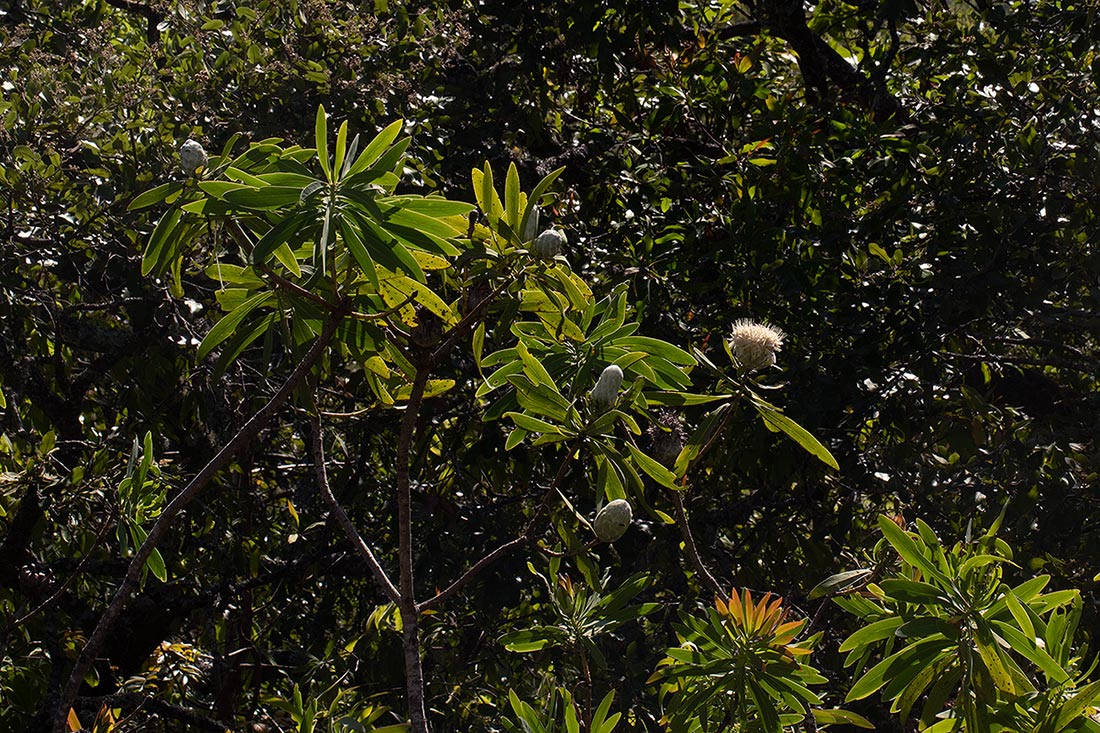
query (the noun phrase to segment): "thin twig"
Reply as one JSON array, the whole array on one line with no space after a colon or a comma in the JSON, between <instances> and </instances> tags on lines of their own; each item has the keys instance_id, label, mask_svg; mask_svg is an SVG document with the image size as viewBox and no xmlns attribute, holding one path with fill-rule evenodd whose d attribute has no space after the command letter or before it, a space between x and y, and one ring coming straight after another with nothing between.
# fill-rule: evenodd
<instances>
[{"instance_id":1,"label":"thin twig","mask_svg":"<svg viewBox=\"0 0 1100 733\"><path fill-rule=\"evenodd\" d=\"M88 552L83 556L75 569L59 588L38 606L14 622L9 628L15 628L24 624L60 597L81 573L91 558L91 550L97 547L111 525L113 517L108 517L99 531Z\"/></svg>"},{"instance_id":2,"label":"thin twig","mask_svg":"<svg viewBox=\"0 0 1100 733\"><path fill-rule=\"evenodd\" d=\"M336 499L329 484L325 462L320 415L315 414L311 420L311 426L314 464L318 485L323 497L347 536L367 564L379 585L390 601L396 604L400 602L400 594L384 570L371 549L359 533L343 508Z\"/></svg>"},{"instance_id":3,"label":"thin twig","mask_svg":"<svg viewBox=\"0 0 1100 733\"><path fill-rule=\"evenodd\" d=\"M534 541L533 531L549 504L549 498L557 489L567 470L573 452L570 448L565 454L556 474L543 496L542 502L519 536L501 545L483 557L446 588L431 598L418 604L417 608L421 612L438 607L471 581L486 568L516 548Z\"/></svg>"},{"instance_id":4,"label":"thin twig","mask_svg":"<svg viewBox=\"0 0 1100 733\"><path fill-rule=\"evenodd\" d=\"M723 596L725 592L717 581L704 564L700 556L692 533L688 524L688 519L681 491L671 490L673 501L677 514L677 521L680 526L686 552L697 572L701 576L705 583L716 596Z\"/></svg>"}]
</instances>

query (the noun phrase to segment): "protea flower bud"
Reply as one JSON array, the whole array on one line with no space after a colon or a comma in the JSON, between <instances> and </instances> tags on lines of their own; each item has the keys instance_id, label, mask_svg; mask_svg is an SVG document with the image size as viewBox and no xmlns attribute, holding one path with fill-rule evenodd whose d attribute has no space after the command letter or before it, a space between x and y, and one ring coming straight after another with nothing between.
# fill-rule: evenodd
<instances>
[{"instance_id":1,"label":"protea flower bud","mask_svg":"<svg viewBox=\"0 0 1100 733\"><path fill-rule=\"evenodd\" d=\"M623 379L623 372L619 366L612 364L604 369L595 385L589 394L590 399L599 408L606 409L616 402Z\"/></svg>"},{"instance_id":2,"label":"protea flower bud","mask_svg":"<svg viewBox=\"0 0 1100 733\"><path fill-rule=\"evenodd\" d=\"M194 176L199 168L205 168L208 162L208 158L206 152L200 143L192 139L188 139L181 146L179 151L181 167L188 176Z\"/></svg>"},{"instance_id":3,"label":"protea flower bud","mask_svg":"<svg viewBox=\"0 0 1100 733\"><path fill-rule=\"evenodd\" d=\"M549 229L541 233L535 241L532 247L533 253L538 257L544 259L551 259L558 255L562 250L567 241L565 234L561 230Z\"/></svg>"},{"instance_id":4,"label":"protea flower bud","mask_svg":"<svg viewBox=\"0 0 1100 733\"><path fill-rule=\"evenodd\" d=\"M647 434L650 454L661 463L667 466L672 466L682 450L686 437L683 422L678 415L668 410L662 410L657 413L657 420L647 428Z\"/></svg>"},{"instance_id":5,"label":"protea flower bud","mask_svg":"<svg viewBox=\"0 0 1100 733\"><path fill-rule=\"evenodd\" d=\"M596 535L601 541L609 543L617 540L623 536L630 525L632 520L632 507L628 501L621 499L617 499L610 502L599 511L593 523L593 529Z\"/></svg>"},{"instance_id":6,"label":"protea flower bud","mask_svg":"<svg viewBox=\"0 0 1100 733\"><path fill-rule=\"evenodd\" d=\"M747 371L754 371L774 365L776 361L775 355L781 348L785 334L777 328L747 320L740 320L734 324L730 339L730 347L738 361Z\"/></svg>"},{"instance_id":7,"label":"protea flower bud","mask_svg":"<svg viewBox=\"0 0 1100 733\"><path fill-rule=\"evenodd\" d=\"M540 216L539 211L539 207L533 207L523 232L523 242L531 242L535 237L538 231L539 221Z\"/></svg>"}]
</instances>

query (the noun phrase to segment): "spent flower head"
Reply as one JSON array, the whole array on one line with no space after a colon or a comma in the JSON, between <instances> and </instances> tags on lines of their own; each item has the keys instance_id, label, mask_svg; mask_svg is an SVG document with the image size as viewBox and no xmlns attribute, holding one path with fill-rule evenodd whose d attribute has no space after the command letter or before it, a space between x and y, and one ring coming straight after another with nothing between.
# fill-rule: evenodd
<instances>
[{"instance_id":1,"label":"spent flower head","mask_svg":"<svg viewBox=\"0 0 1100 733\"><path fill-rule=\"evenodd\" d=\"M748 320L743 318L735 323L732 330L729 343L731 350L740 364L749 371L754 371L774 365L776 361L776 353L781 349L785 334L778 328Z\"/></svg>"},{"instance_id":2,"label":"spent flower head","mask_svg":"<svg viewBox=\"0 0 1100 733\"><path fill-rule=\"evenodd\" d=\"M181 167L188 176L195 176L198 168L205 168L208 162L207 154L201 144L192 139L188 139L181 146L179 151Z\"/></svg>"}]
</instances>

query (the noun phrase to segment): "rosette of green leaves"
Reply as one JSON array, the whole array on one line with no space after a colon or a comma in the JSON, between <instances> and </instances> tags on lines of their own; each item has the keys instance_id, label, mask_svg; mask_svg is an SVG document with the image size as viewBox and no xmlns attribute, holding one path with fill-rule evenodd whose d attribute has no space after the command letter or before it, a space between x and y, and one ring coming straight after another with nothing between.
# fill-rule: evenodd
<instances>
[{"instance_id":1,"label":"rosette of green leaves","mask_svg":"<svg viewBox=\"0 0 1100 733\"><path fill-rule=\"evenodd\" d=\"M662 721L672 731L756 731L778 733L802 722L812 707L822 705L822 699L809 688L827 681L806 661L821 634L798 641L807 621L789 621L781 599L767 594L755 602L749 590L733 591L728 601L719 597L704 617L684 612L675 628L681 645L669 649L649 682L659 684L664 716ZM872 728L865 719L849 711L812 709L817 724L843 723Z\"/></svg>"},{"instance_id":2,"label":"rosette of green leaves","mask_svg":"<svg viewBox=\"0 0 1100 733\"><path fill-rule=\"evenodd\" d=\"M220 251L206 252L206 274L220 284L217 301L226 314L209 332L198 348L199 359L220 347L219 368L223 368L258 338L281 334L293 345L300 345L317 335L327 315L338 307L348 307L355 316L344 323L338 342L364 366L372 387L383 403L400 399L399 391L410 368L387 343L376 319L384 313L391 324L412 331L426 311L448 328L459 321L455 310L428 285L427 273L446 270L466 246L468 204L440 198L396 194L410 138L400 136L402 121L392 123L360 149L358 135L349 141L346 121L338 130L334 148L330 150L326 112L319 107L315 127L315 147L282 146L277 138L254 143L234 158L231 153L236 137L210 163L211 173L204 181L169 183L142 194L131 205L132 209L164 202L171 206L155 226L143 256L142 273L171 277L177 288L184 259L210 238L201 236L216 229L244 256L225 262Z\"/></svg>"},{"instance_id":3,"label":"rosette of green leaves","mask_svg":"<svg viewBox=\"0 0 1100 733\"><path fill-rule=\"evenodd\" d=\"M863 672L846 697L854 701L878 692L903 719L923 700L919 728L937 733L950 730L981 731L1005 730L1057 733L1064 731L1100 731L1100 725L1088 715L1100 698L1100 682L1085 683L1094 665L1085 670L1072 642L1083 605L1078 590L1042 592L1051 578L1042 575L1012 586L1002 581L1003 566L1012 564L1011 548L995 535L1000 519L980 538L945 547L927 524L918 519L915 532L906 531L886 516L878 520L884 541L900 562L894 575L867 585L863 591L834 598L842 608L860 617L867 624L844 641L839 650L848 654L845 664Z\"/></svg>"},{"instance_id":4,"label":"rosette of green leaves","mask_svg":"<svg viewBox=\"0 0 1100 733\"><path fill-rule=\"evenodd\" d=\"M116 533L123 557L129 555L131 548L139 548L149 535L143 526L148 522L154 520L160 515L165 499L165 489L159 478L160 471L154 460L152 432L147 432L141 442L135 437L126 473L118 487L119 517ZM152 572L155 577L163 583L167 580L166 564L159 550L154 548L143 569L143 580L146 572Z\"/></svg>"},{"instance_id":5,"label":"rosette of green leaves","mask_svg":"<svg viewBox=\"0 0 1100 733\"><path fill-rule=\"evenodd\" d=\"M513 690L509 690L509 702L516 719L503 718L503 724L506 731L516 731L522 733L581 733L581 723L577 705L572 694L565 687L559 687L550 696L545 706L539 709L520 699ZM614 699L614 691L605 696L595 711L586 729L591 733L613 733L621 717L621 713L609 713Z\"/></svg>"},{"instance_id":6,"label":"rosette of green leaves","mask_svg":"<svg viewBox=\"0 0 1100 733\"><path fill-rule=\"evenodd\" d=\"M553 623L530 627L506 633L499 640L510 652L531 653L550 647L563 648L583 659L582 667L591 659L599 669L608 669L607 661L598 644L599 638L612 632L625 623L636 621L661 608L657 603L632 604L635 598L652 583L647 574L634 574L612 589L607 587L607 576L593 586L574 582L567 576L558 574L556 570L558 563L553 562L548 576L544 576L529 564L528 569L540 579L547 590L550 603L546 607L554 618Z\"/></svg>"}]
</instances>

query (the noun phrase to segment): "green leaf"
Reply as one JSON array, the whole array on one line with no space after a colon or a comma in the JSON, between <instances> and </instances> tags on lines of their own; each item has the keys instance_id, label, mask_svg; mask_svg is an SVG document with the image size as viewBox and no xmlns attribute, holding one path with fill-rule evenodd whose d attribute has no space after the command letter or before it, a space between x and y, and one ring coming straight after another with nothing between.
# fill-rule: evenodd
<instances>
[{"instance_id":1,"label":"green leaf","mask_svg":"<svg viewBox=\"0 0 1100 733\"><path fill-rule=\"evenodd\" d=\"M1062 731L1077 719L1090 707L1095 706L1095 702L1100 695L1100 680L1083 687L1066 702L1059 713L1055 726L1055 733Z\"/></svg>"},{"instance_id":2,"label":"green leaf","mask_svg":"<svg viewBox=\"0 0 1100 733\"><path fill-rule=\"evenodd\" d=\"M941 605L945 603L943 591L936 586L926 583L898 578L893 578L882 581L879 585L890 599L904 603Z\"/></svg>"},{"instance_id":3,"label":"green leaf","mask_svg":"<svg viewBox=\"0 0 1100 733\"><path fill-rule=\"evenodd\" d=\"M866 729L874 729L875 726L865 718L853 712L840 709L813 709L811 711L816 721L820 725L846 724Z\"/></svg>"},{"instance_id":4,"label":"green leaf","mask_svg":"<svg viewBox=\"0 0 1100 733\"><path fill-rule=\"evenodd\" d=\"M146 566L153 575L162 583L167 581L167 576L166 565L162 555L158 549L154 548L150 554L146 561Z\"/></svg>"},{"instance_id":5,"label":"green leaf","mask_svg":"<svg viewBox=\"0 0 1100 733\"><path fill-rule=\"evenodd\" d=\"M685 488L676 484L676 475L664 466L628 442L627 448L630 455L639 468L659 484L669 489L678 490Z\"/></svg>"},{"instance_id":6,"label":"green leaf","mask_svg":"<svg viewBox=\"0 0 1100 733\"><path fill-rule=\"evenodd\" d=\"M515 233L523 233L519 227L520 211L520 186L518 172L514 163L510 163L507 172L505 190L505 205L506 209L505 220Z\"/></svg>"},{"instance_id":7,"label":"green leaf","mask_svg":"<svg viewBox=\"0 0 1100 733\"><path fill-rule=\"evenodd\" d=\"M327 116L323 105L319 105L317 111L315 125L315 144L317 156L326 179L330 182L334 181L332 166L329 158L327 136Z\"/></svg>"},{"instance_id":8,"label":"green leaf","mask_svg":"<svg viewBox=\"0 0 1100 733\"><path fill-rule=\"evenodd\" d=\"M489 220L491 225L495 225L505 212L493 185L493 177L492 170L488 162L485 162L483 170L473 169L472 174L475 196L478 204Z\"/></svg>"},{"instance_id":9,"label":"green leaf","mask_svg":"<svg viewBox=\"0 0 1100 733\"><path fill-rule=\"evenodd\" d=\"M174 258L175 250L171 245L173 241L172 234L180 220L182 212L178 207L174 207L162 217L156 226L143 255L141 270L143 277L152 274L162 276L170 260Z\"/></svg>"},{"instance_id":10,"label":"green leaf","mask_svg":"<svg viewBox=\"0 0 1100 733\"><path fill-rule=\"evenodd\" d=\"M508 451L516 447L528 434L526 430L517 427L509 434L505 444L505 450Z\"/></svg>"},{"instance_id":11,"label":"green leaf","mask_svg":"<svg viewBox=\"0 0 1100 733\"><path fill-rule=\"evenodd\" d=\"M378 133L362 152L345 174L345 178L350 178L368 169L394 141L403 128L404 120L396 120Z\"/></svg>"},{"instance_id":12,"label":"green leaf","mask_svg":"<svg viewBox=\"0 0 1100 733\"><path fill-rule=\"evenodd\" d=\"M996 687L1009 695L1016 694L1016 688L1007 664L988 624L982 620L978 618L973 638L979 655Z\"/></svg>"},{"instance_id":13,"label":"green leaf","mask_svg":"<svg viewBox=\"0 0 1100 733\"><path fill-rule=\"evenodd\" d=\"M504 417L512 419L515 424L519 427L530 432L559 434L560 435L564 433L561 427L525 414L516 412L506 412Z\"/></svg>"},{"instance_id":14,"label":"green leaf","mask_svg":"<svg viewBox=\"0 0 1100 733\"><path fill-rule=\"evenodd\" d=\"M753 399L752 403L766 425L774 431L781 431L790 437L810 453L835 470L839 470L839 465L827 448L823 445L811 434L793 420L779 412L773 407L762 400Z\"/></svg>"},{"instance_id":15,"label":"green leaf","mask_svg":"<svg viewBox=\"0 0 1100 733\"><path fill-rule=\"evenodd\" d=\"M944 589L950 587L951 583L932 563L924 554L913 539L887 516L879 516L878 525L885 538L904 560L911 565L921 570L927 580L933 580Z\"/></svg>"},{"instance_id":16,"label":"green leaf","mask_svg":"<svg viewBox=\"0 0 1100 733\"><path fill-rule=\"evenodd\" d=\"M838 648L838 652L845 653L874 642L886 639L894 636L897 629L904 623L904 619L897 617L890 617L872 623L858 630L849 636Z\"/></svg>"},{"instance_id":17,"label":"green leaf","mask_svg":"<svg viewBox=\"0 0 1100 733\"><path fill-rule=\"evenodd\" d=\"M274 210L297 204L301 200L302 189L297 187L281 186L267 186L260 188L240 188L224 192L221 199L237 207L258 210Z\"/></svg>"},{"instance_id":18,"label":"green leaf","mask_svg":"<svg viewBox=\"0 0 1100 733\"><path fill-rule=\"evenodd\" d=\"M896 675L910 668L914 664L920 664L922 659L929 659L952 645L951 641L941 637L934 637L916 642L885 658L865 673L852 687L845 698L846 703L865 698L879 689Z\"/></svg>"},{"instance_id":19,"label":"green leaf","mask_svg":"<svg viewBox=\"0 0 1100 733\"><path fill-rule=\"evenodd\" d=\"M301 212L281 219L264 234L256 244L251 254L251 263L255 265L265 264L275 251L284 244L289 243L296 245L301 244L301 240L305 239L306 235L303 229L314 222L311 212ZM292 238L298 241L291 242Z\"/></svg>"},{"instance_id":20,"label":"green leaf","mask_svg":"<svg viewBox=\"0 0 1100 733\"><path fill-rule=\"evenodd\" d=\"M473 333L472 340L472 355L480 373L482 366L482 357L484 349L485 331L485 322L479 322Z\"/></svg>"},{"instance_id":21,"label":"green leaf","mask_svg":"<svg viewBox=\"0 0 1100 733\"><path fill-rule=\"evenodd\" d=\"M219 321L206 335L198 348L197 359L202 360L216 347L233 333L244 318L257 308L274 300L274 294L269 292L261 292L249 298Z\"/></svg>"},{"instance_id":22,"label":"green leaf","mask_svg":"<svg viewBox=\"0 0 1100 733\"><path fill-rule=\"evenodd\" d=\"M677 365L690 366L697 364L697 360L687 352L669 343L659 339L641 336L628 336L613 340L614 345L633 351L641 351L659 357Z\"/></svg>"},{"instance_id":23,"label":"green leaf","mask_svg":"<svg viewBox=\"0 0 1100 733\"><path fill-rule=\"evenodd\" d=\"M539 205L539 200L565 169L565 167L560 167L550 173L541 180L532 191L527 201L523 214L522 219L517 228L518 233L522 234L533 211L535 206Z\"/></svg>"},{"instance_id":24,"label":"green leaf","mask_svg":"<svg viewBox=\"0 0 1100 733\"><path fill-rule=\"evenodd\" d=\"M135 197L128 206L126 210L131 211L147 207L168 200L169 198L179 194L184 188L185 184L181 182L171 182L157 186L142 193Z\"/></svg>"},{"instance_id":25,"label":"green leaf","mask_svg":"<svg viewBox=\"0 0 1100 733\"><path fill-rule=\"evenodd\" d=\"M1012 590L1007 590L1004 599L1012 616L1025 636L1033 640L1035 637L1035 631L1034 626L1030 617Z\"/></svg>"},{"instance_id":26,"label":"green leaf","mask_svg":"<svg viewBox=\"0 0 1100 733\"><path fill-rule=\"evenodd\" d=\"M592 717L591 727L592 733L611 733L618 721L619 713L608 719L608 714L615 694L613 689L604 697L598 706Z\"/></svg>"},{"instance_id":27,"label":"green leaf","mask_svg":"<svg viewBox=\"0 0 1100 733\"><path fill-rule=\"evenodd\" d=\"M869 569L859 569L835 574L822 581L811 590L809 596L810 600L842 592L856 586L862 580L871 575L873 571Z\"/></svg>"},{"instance_id":28,"label":"green leaf","mask_svg":"<svg viewBox=\"0 0 1100 733\"><path fill-rule=\"evenodd\" d=\"M341 217L339 225L345 245L363 274L377 291L379 287L379 278L373 262L357 232L346 217Z\"/></svg>"},{"instance_id":29,"label":"green leaf","mask_svg":"<svg viewBox=\"0 0 1100 733\"><path fill-rule=\"evenodd\" d=\"M1004 622L993 620L992 625L996 627L999 635L1011 645L1013 651L1027 659L1037 666L1053 684L1064 684L1070 681L1070 676L1062 666L1042 648L1037 645L1034 636L1025 635L1015 628Z\"/></svg>"},{"instance_id":30,"label":"green leaf","mask_svg":"<svg viewBox=\"0 0 1100 733\"><path fill-rule=\"evenodd\" d=\"M343 171L344 158L347 151L347 137L348 123L346 120L339 126L335 154L335 158L332 166L334 171Z\"/></svg>"}]
</instances>

